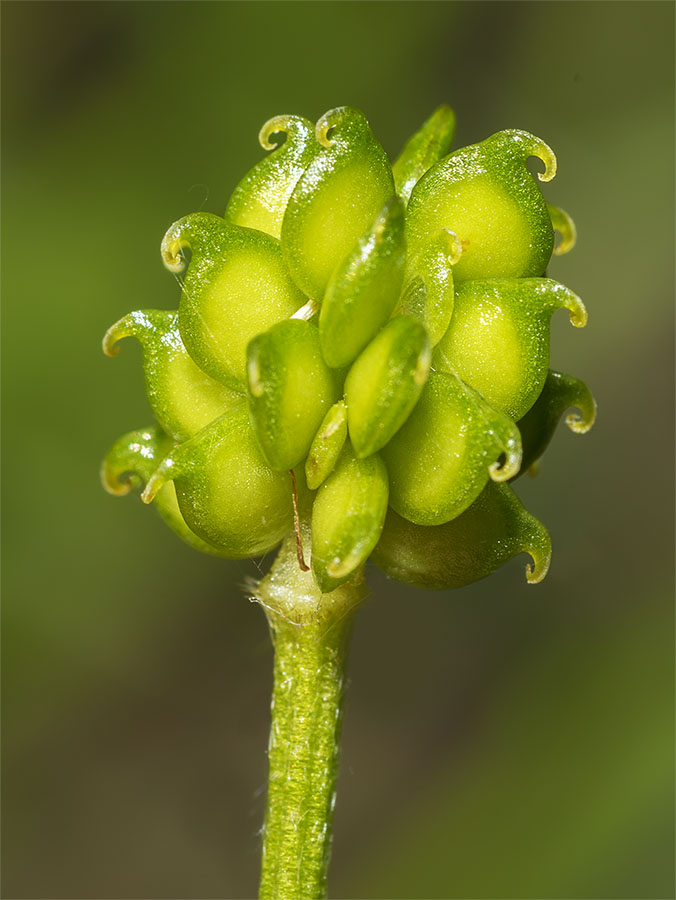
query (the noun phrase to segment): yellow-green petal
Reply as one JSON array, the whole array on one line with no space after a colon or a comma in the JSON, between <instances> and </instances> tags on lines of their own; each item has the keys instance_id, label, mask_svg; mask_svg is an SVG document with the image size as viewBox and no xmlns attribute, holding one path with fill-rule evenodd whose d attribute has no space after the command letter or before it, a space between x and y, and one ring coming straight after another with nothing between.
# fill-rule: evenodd
<instances>
[{"instance_id":1,"label":"yellow-green petal","mask_svg":"<svg viewBox=\"0 0 676 900\"><path fill-rule=\"evenodd\" d=\"M550 148L540 139L524 131L509 130L498 132L481 143L457 150L434 165L418 182L410 197L407 214L407 240L412 262L441 228L447 228L457 234L462 244L463 255L453 271L456 283L470 279L540 276L544 273L552 252L554 241L553 229L546 202L530 174L525 161L531 156L538 156L545 164L545 171L537 176L542 181L550 181L556 173L556 159Z\"/></svg>"},{"instance_id":2,"label":"yellow-green petal","mask_svg":"<svg viewBox=\"0 0 676 900\"><path fill-rule=\"evenodd\" d=\"M180 272L185 268L184 249L189 249L192 255L185 275L179 310L179 328L186 349L200 368L212 377L236 389L243 390L246 383L246 348L252 337L291 315L307 301L290 278L285 267L279 242L271 236L259 231L230 224L220 217L206 213L195 213L179 220L171 226L162 243L162 253L165 264L171 271Z\"/></svg>"},{"instance_id":3,"label":"yellow-green petal","mask_svg":"<svg viewBox=\"0 0 676 900\"><path fill-rule=\"evenodd\" d=\"M248 346L247 361L250 419L264 456L272 468L282 470L292 469L304 460L323 417L340 393L336 374L326 365L321 353L317 328L313 323L292 318L276 324L253 339Z\"/></svg>"},{"instance_id":4,"label":"yellow-green petal","mask_svg":"<svg viewBox=\"0 0 676 900\"><path fill-rule=\"evenodd\" d=\"M210 377L197 366L186 350L179 332L177 311L151 309L134 311L116 322L106 333L103 340L103 350L109 356L116 356L119 351L118 343L123 337L134 336L142 346L146 391L152 411L163 429L178 441L185 440L230 408L244 400L244 395Z\"/></svg>"},{"instance_id":5,"label":"yellow-green petal","mask_svg":"<svg viewBox=\"0 0 676 900\"><path fill-rule=\"evenodd\" d=\"M482 397L453 375L432 371L427 383L413 411L405 423L381 452L387 467L390 481L390 504L400 515L418 524L435 525L450 521L462 513L477 497L489 479L506 480L518 472L521 458L521 446L518 428L510 419L490 407Z\"/></svg>"},{"instance_id":6,"label":"yellow-green petal","mask_svg":"<svg viewBox=\"0 0 676 900\"><path fill-rule=\"evenodd\" d=\"M281 238L285 259L292 276L301 289L314 300L321 300L333 270L353 248L357 241L367 230L386 201L395 193L391 167L384 151L373 135L364 115L357 110L340 106L324 114L316 124L315 135L321 147L299 180L289 200L282 226Z\"/></svg>"},{"instance_id":7,"label":"yellow-green petal","mask_svg":"<svg viewBox=\"0 0 676 900\"><path fill-rule=\"evenodd\" d=\"M309 120L294 115L281 115L273 118L264 124L259 134L259 141L262 147L271 152L256 164L239 183L232 193L225 212L225 218L234 224L256 229L270 234L276 238L280 238L282 222L289 198L296 184L320 146L315 139L314 126ZM285 136L283 142L274 143L270 140L276 135Z\"/></svg>"},{"instance_id":8,"label":"yellow-green petal","mask_svg":"<svg viewBox=\"0 0 676 900\"><path fill-rule=\"evenodd\" d=\"M430 343L424 326L413 316L399 316L392 319L371 342L354 363L345 381L345 391L350 439L357 457L366 457L381 449L406 421L418 400L429 373L431 353Z\"/></svg>"},{"instance_id":9,"label":"yellow-green petal","mask_svg":"<svg viewBox=\"0 0 676 900\"><path fill-rule=\"evenodd\" d=\"M443 105L435 110L416 133L408 140L399 156L392 166L396 189L399 196L407 202L415 185L426 171L449 152L455 131L455 115L450 107Z\"/></svg>"},{"instance_id":10,"label":"yellow-green petal","mask_svg":"<svg viewBox=\"0 0 676 900\"><path fill-rule=\"evenodd\" d=\"M508 486L489 483L470 507L458 517L445 524L433 526L416 525L389 510L381 538L372 555L374 563L390 577L406 583L429 589L447 589L458 588L490 575L508 560L522 552L529 553L533 562L526 567L526 580L532 584L542 581L547 574L551 556L551 542L545 526L524 508L515 494Z\"/></svg>"},{"instance_id":11,"label":"yellow-green petal","mask_svg":"<svg viewBox=\"0 0 676 900\"><path fill-rule=\"evenodd\" d=\"M404 235L404 209L401 200L393 196L379 212L367 231L336 269L330 279L322 303L319 318L319 333L323 355L329 365L338 368L349 365L388 319L397 303L403 281L406 249Z\"/></svg>"},{"instance_id":12,"label":"yellow-green petal","mask_svg":"<svg viewBox=\"0 0 676 900\"><path fill-rule=\"evenodd\" d=\"M500 279L466 282L456 287L454 311L450 327L435 350L433 365L440 370L454 373L482 394L490 405L516 420L523 416L539 396L547 374L549 362L549 326L552 315L557 309L566 308L575 327L583 327L587 320L586 310L580 298L566 287L550 279L533 278L529 279Z\"/></svg>"},{"instance_id":13,"label":"yellow-green petal","mask_svg":"<svg viewBox=\"0 0 676 900\"><path fill-rule=\"evenodd\" d=\"M357 572L365 562L380 537L387 510L388 494L387 471L377 454L365 459L357 459L346 444L336 468L320 487L313 502L312 521L312 567L318 586L325 593L333 590Z\"/></svg>"},{"instance_id":14,"label":"yellow-green petal","mask_svg":"<svg viewBox=\"0 0 676 900\"><path fill-rule=\"evenodd\" d=\"M293 525L292 490L289 474L272 470L266 463L250 426L247 407L243 403L209 425L188 441L179 445L166 457L150 479L142 496L145 502L151 502L165 482L173 480L181 513L192 530L232 559L261 555L278 544Z\"/></svg>"}]
</instances>

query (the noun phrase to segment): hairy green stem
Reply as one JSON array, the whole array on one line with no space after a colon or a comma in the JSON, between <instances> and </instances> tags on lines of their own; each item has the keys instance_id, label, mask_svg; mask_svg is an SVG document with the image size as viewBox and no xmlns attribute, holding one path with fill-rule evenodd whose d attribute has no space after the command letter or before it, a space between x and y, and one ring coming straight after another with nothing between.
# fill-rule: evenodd
<instances>
[{"instance_id":1,"label":"hairy green stem","mask_svg":"<svg viewBox=\"0 0 676 900\"><path fill-rule=\"evenodd\" d=\"M310 572L301 571L297 563L295 539L286 540L269 575L256 587L256 597L266 610L275 651L274 677L269 748L269 785L263 837L263 850L260 900L315 900L326 896L344 694L344 677L347 649L356 609L365 596L365 584L360 576L325 595L318 590Z\"/></svg>"}]
</instances>

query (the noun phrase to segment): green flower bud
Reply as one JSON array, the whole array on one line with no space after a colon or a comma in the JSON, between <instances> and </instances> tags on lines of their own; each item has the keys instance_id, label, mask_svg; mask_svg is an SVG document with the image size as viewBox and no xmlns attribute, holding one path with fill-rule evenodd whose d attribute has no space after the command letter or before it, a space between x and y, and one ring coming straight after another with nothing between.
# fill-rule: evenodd
<instances>
[{"instance_id":1,"label":"green flower bud","mask_svg":"<svg viewBox=\"0 0 676 900\"><path fill-rule=\"evenodd\" d=\"M540 459L548 445L564 412L571 407L575 407L580 411L570 413L565 420L568 427L576 434L585 434L593 427L596 417L596 403L591 392L584 382L569 375L550 370L541 393L536 402L529 411L518 423L522 439L523 455L520 474L526 471Z\"/></svg>"},{"instance_id":2,"label":"green flower bud","mask_svg":"<svg viewBox=\"0 0 676 900\"><path fill-rule=\"evenodd\" d=\"M421 178L411 194L407 217L407 238L412 261L440 229L447 228L457 234L463 246L463 254L454 271L455 282L471 279L539 276L543 274L551 255L554 241L551 221L544 198L531 177L525 162L531 156L538 156L545 164L545 172L537 174L540 181L550 181L556 173L556 159L550 148L537 137L519 130L506 130L493 135L481 143L458 150L436 164Z\"/></svg>"},{"instance_id":3,"label":"green flower bud","mask_svg":"<svg viewBox=\"0 0 676 900\"><path fill-rule=\"evenodd\" d=\"M551 543L546 528L524 508L509 486L489 483L470 507L452 521L437 526L425 526L413 524L389 510L381 538L371 558L389 576L403 582L430 589L447 589L458 588L488 576L512 557L523 552L530 554L533 562L525 568L527 581L532 584L542 581L548 571L551 555Z\"/></svg>"},{"instance_id":4,"label":"green flower bud","mask_svg":"<svg viewBox=\"0 0 676 900\"><path fill-rule=\"evenodd\" d=\"M335 374L325 363L320 351L318 330L315 325L298 319L289 319L273 326L253 339L249 344L247 352L247 367L251 424L268 463L273 469L291 470L305 460L316 432L327 410L340 394Z\"/></svg>"},{"instance_id":5,"label":"green flower bud","mask_svg":"<svg viewBox=\"0 0 676 900\"><path fill-rule=\"evenodd\" d=\"M395 311L398 315L407 314L416 316L425 325L432 347L436 346L448 329L454 309L454 284L452 266L459 261L463 249L456 235L443 228L440 233L430 241L411 268L407 285Z\"/></svg>"},{"instance_id":6,"label":"green flower bud","mask_svg":"<svg viewBox=\"0 0 676 900\"><path fill-rule=\"evenodd\" d=\"M146 391L152 411L164 430L178 441L188 438L230 408L244 399L243 395L211 378L195 364L185 349L179 333L177 312L165 310L138 310L122 318L109 329L103 339L103 349L107 356L114 357L119 353L118 341L127 336L135 336L142 346Z\"/></svg>"},{"instance_id":7,"label":"green flower bud","mask_svg":"<svg viewBox=\"0 0 676 900\"><path fill-rule=\"evenodd\" d=\"M321 485L334 469L347 438L347 408L344 401L339 401L330 408L322 422L312 442L305 465L305 472L307 485L310 490L315 490Z\"/></svg>"},{"instance_id":8,"label":"green flower bud","mask_svg":"<svg viewBox=\"0 0 676 900\"><path fill-rule=\"evenodd\" d=\"M522 417L537 399L545 380L549 363L549 323L556 309L567 308L574 327L584 327L588 318L582 300L568 288L550 279L531 278L527 279L491 280L466 282L456 288L454 312L450 327L435 350L434 367L455 374L482 394L491 406L516 420Z\"/></svg>"},{"instance_id":9,"label":"green flower bud","mask_svg":"<svg viewBox=\"0 0 676 900\"><path fill-rule=\"evenodd\" d=\"M393 197L385 205L367 231L338 266L330 278L322 304L319 319L319 332L323 356L330 366L339 368L349 365L389 318L398 300L403 280L405 263L404 209L400 199Z\"/></svg>"},{"instance_id":10,"label":"green flower bud","mask_svg":"<svg viewBox=\"0 0 676 900\"><path fill-rule=\"evenodd\" d=\"M289 200L283 222L281 237L285 259L292 277L306 294L317 301L321 299L334 268L341 262L367 230L386 201L395 193L392 172L386 154L373 135L363 113L348 107L339 107L324 114L316 124L315 135L321 147L299 180Z\"/></svg>"},{"instance_id":11,"label":"green flower bud","mask_svg":"<svg viewBox=\"0 0 676 900\"><path fill-rule=\"evenodd\" d=\"M173 448L174 442L156 426L130 432L122 436L112 445L101 466L101 480L105 489L111 494L119 496L126 494L134 488L142 489L158 466L160 462ZM161 517L178 536L192 548L211 555L226 556L223 552L201 539L189 528L180 511L173 483L168 482L159 490L154 504Z\"/></svg>"},{"instance_id":12,"label":"green flower bud","mask_svg":"<svg viewBox=\"0 0 676 900\"><path fill-rule=\"evenodd\" d=\"M188 248L193 253L184 279L179 311L179 327L186 349L200 368L214 378L236 389L243 389L245 382L246 349L250 340L263 330L293 314L306 300L288 276L283 260L279 242L269 235L252 229L235 226L212 214L196 213L174 222L162 241L162 255L166 267L174 272L182 272L185 266L182 250Z\"/></svg>"},{"instance_id":13,"label":"green flower bud","mask_svg":"<svg viewBox=\"0 0 676 900\"><path fill-rule=\"evenodd\" d=\"M261 555L274 547L291 528L293 519L292 492L288 473L274 471L266 464L250 426L247 407L243 403L213 422L189 440L177 446L163 461L148 482L142 496L145 503L152 502L162 486L170 479L174 482L180 510L189 527L199 536L231 558L238 558Z\"/></svg>"},{"instance_id":14,"label":"green flower bud","mask_svg":"<svg viewBox=\"0 0 676 900\"><path fill-rule=\"evenodd\" d=\"M452 142L455 129L455 114L450 107L443 105L436 109L415 134L406 143L400 155L392 166L397 194L407 203L414 186L428 169L449 152Z\"/></svg>"},{"instance_id":15,"label":"green flower bud","mask_svg":"<svg viewBox=\"0 0 676 900\"><path fill-rule=\"evenodd\" d=\"M232 223L266 232L276 238L280 237L283 218L289 198L302 174L319 148L315 139L313 123L303 118L289 115L275 117L266 122L259 134L259 142L264 149L272 152L255 165L236 187L226 207L225 218ZM285 135L284 143L274 144L270 139L275 135Z\"/></svg>"},{"instance_id":16,"label":"green flower bud","mask_svg":"<svg viewBox=\"0 0 676 900\"><path fill-rule=\"evenodd\" d=\"M443 524L460 515L479 495L489 478L502 481L511 477L518 471L521 458L521 446L518 428L509 418L491 408L482 397L454 376L432 371L418 403L406 422L382 451L390 479L390 503L395 511L416 524L427 525ZM501 466L498 461L503 454L507 457Z\"/></svg>"},{"instance_id":17,"label":"green flower bud","mask_svg":"<svg viewBox=\"0 0 676 900\"><path fill-rule=\"evenodd\" d=\"M345 381L345 391L350 439L357 457L361 458L369 456L386 445L410 415L420 395L429 373L431 350L425 327L413 316L400 316L391 320L373 340L354 363Z\"/></svg>"},{"instance_id":18,"label":"green flower bud","mask_svg":"<svg viewBox=\"0 0 676 900\"><path fill-rule=\"evenodd\" d=\"M349 578L363 565L380 538L387 510L388 494L388 476L382 461L376 454L366 459L357 459L346 444L337 466L319 489L314 501L312 515L312 569L319 587L325 593L332 591Z\"/></svg>"}]
</instances>

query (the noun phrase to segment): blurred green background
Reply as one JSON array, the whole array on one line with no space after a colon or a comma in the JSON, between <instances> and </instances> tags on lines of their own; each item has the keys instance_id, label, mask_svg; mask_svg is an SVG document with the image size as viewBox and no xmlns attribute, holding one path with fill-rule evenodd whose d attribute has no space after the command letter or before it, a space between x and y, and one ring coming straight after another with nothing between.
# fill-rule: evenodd
<instances>
[{"instance_id":1,"label":"blurred green background","mask_svg":"<svg viewBox=\"0 0 676 900\"><path fill-rule=\"evenodd\" d=\"M520 557L490 579L452 594L416 592L372 573L373 597L359 617L353 644L331 883L331 896L394 898L661 898L674 896L673 533L674 4L658 2L342 3L14 3L2 3L3 108L4 622L4 896L18 898L235 898L256 893L272 656L264 617L240 589L255 565L206 559L183 546L135 496L115 501L98 486L98 461L118 434L149 423L137 346L125 343L116 362L102 357L99 340L108 325L133 308L177 305L179 288L161 264L158 245L168 224L196 208L221 213L232 187L260 155L256 130L273 114L295 112L314 118L340 103L360 107L390 155L438 103L449 102L458 112L457 147L509 126L530 130L550 143L559 157L559 175L544 193L575 216L580 238L575 252L554 261L549 272L585 298L591 324L578 333L561 313L552 323L552 364L587 380L601 408L596 429L582 439L561 428L536 479L519 482L519 494L551 530L555 558L547 581L528 588Z\"/></svg>"}]
</instances>

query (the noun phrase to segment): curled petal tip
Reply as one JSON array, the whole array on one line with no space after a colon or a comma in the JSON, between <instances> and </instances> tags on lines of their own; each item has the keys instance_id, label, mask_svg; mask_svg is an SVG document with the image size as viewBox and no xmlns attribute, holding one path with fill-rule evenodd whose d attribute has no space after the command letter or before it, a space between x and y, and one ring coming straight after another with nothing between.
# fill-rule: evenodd
<instances>
[{"instance_id":1,"label":"curled petal tip","mask_svg":"<svg viewBox=\"0 0 676 900\"><path fill-rule=\"evenodd\" d=\"M509 440L504 448L504 460L500 460L493 463L489 468L489 474L491 479L495 482L501 482L510 480L519 472L522 459L522 448L520 439L516 437Z\"/></svg>"},{"instance_id":2,"label":"curled petal tip","mask_svg":"<svg viewBox=\"0 0 676 900\"><path fill-rule=\"evenodd\" d=\"M575 224L571 216L564 210L548 203L548 208L553 228L558 233L559 237L554 247L553 251L554 255L563 255L572 250L576 243L577 237L577 233Z\"/></svg>"},{"instance_id":3,"label":"curled petal tip","mask_svg":"<svg viewBox=\"0 0 676 900\"><path fill-rule=\"evenodd\" d=\"M121 473L112 467L106 458L102 464L100 470L100 478L102 485L107 493L116 496L123 496L129 493L134 487L138 487L142 484L142 480L138 476L131 472L127 472Z\"/></svg>"},{"instance_id":4,"label":"curled petal tip","mask_svg":"<svg viewBox=\"0 0 676 900\"><path fill-rule=\"evenodd\" d=\"M581 328L586 326L588 319L588 314L585 306L582 300L576 295L571 292L569 300L565 305L569 312L570 321L574 327Z\"/></svg>"},{"instance_id":5,"label":"curled petal tip","mask_svg":"<svg viewBox=\"0 0 676 900\"><path fill-rule=\"evenodd\" d=\"M557 170L557 159L552 149L542 140L537 139L533 149L533 154L543 161L545 168L544 172L538 172L537 176L540 181L545 183L551 181L555 177Z\"/></svg>"},{"instance_id":6,"label":"curled petal tip","mask_svg":"<svg viewBox=\"0 0 676 900\"><path fill-rule=\"evenodd\" d=\"M535 527L532 538L524 549L533 559L526 566L526 579L529 584L537 584L544 580L549 570L551 559L551 540L545 526L537 520L534 520Z\"/></svg>"},{"instance_id":7,"label":"curled petal tip","mask_svg":"<svg viewBox=\"0 0 676 900\"><path fill-rule=\"evenodd\" d=\"M170 232L166 234L161 246L162 261L166 269L174 273L179 274L185 270L186 266L186 261L181 251L187 244L178 239L169 237Z\"/></svg>"},{"instance_id":8,"label":"curled petal tip","mask_svg":"<svg viewBox=\"0 0 676 900\"><path fill-rule=\"evenodd\" d=\"M315 137L320 144L327 149L332 147L334 143L329 137L329 131L336 125L335 116L336 110L330 110L321 116L317 122L315 128Z\"/></svg>"},{"instance_id":9,"label":"curled petal tip","mask_svg":"<svg viewBox=\"0 0 676 900\"><path fill-rule=\"evenodd\" d=\"M596 420L597 408L596 402L590 391L588 397L584 397L579 403L579 411L572 412L567 415L565 421L570 430L577 434L585 434L592 428Z\"/></svg>"},{"instance_id":10,"label":"curled petal tip","mask_svg":"<svg viewBox=\"0 0 676 900\"><path fill-rule=\"evenodd\" d=\"M261 127L258 138L259 142L263 149L268 150L272 150L279 146L280 141L270 141L271 136L277 134L288 134L295 123L299 121L297 116L288 115L279 115L270 119Z\"/></svg>"},{"instance_id":11,"label":"curled petal tip","mask_svg":"<svg viewBox=\"0 0 676 900\"><path fill-rule=\"evenodd\" d=\"M106 332L102 340L102 348L105 355L112 358L119 354L119 349L118 342L125 337L131 336L135 333L134 322L135 313L131 313L114 323Z\"/></svg>"}]
</instances>

